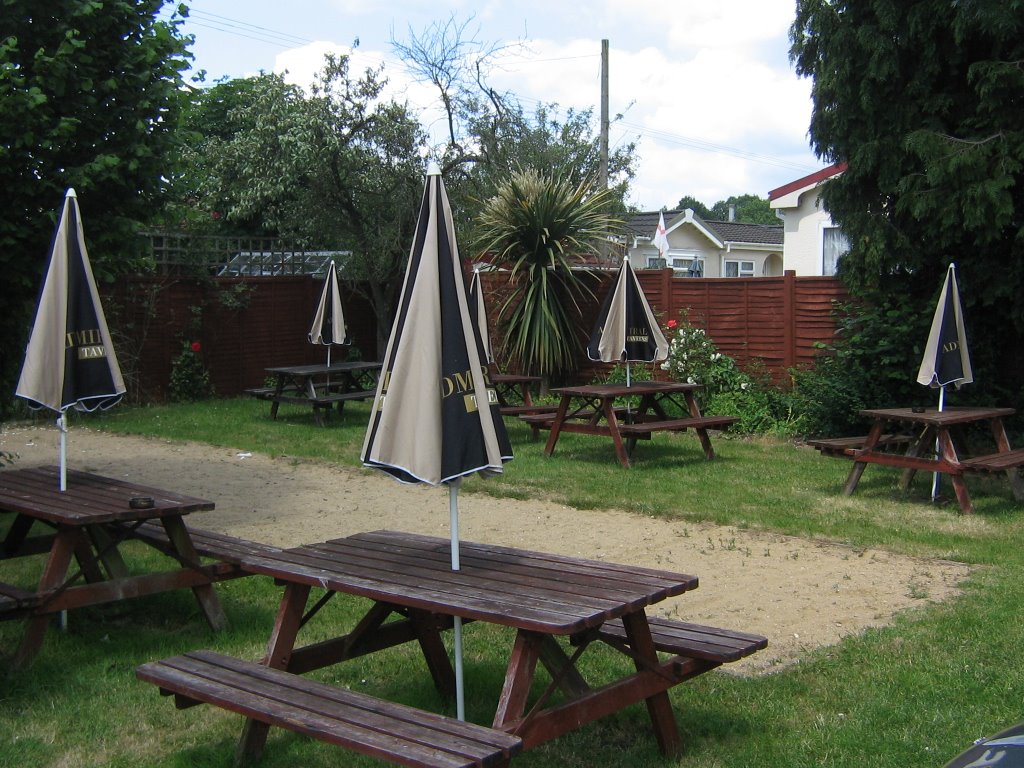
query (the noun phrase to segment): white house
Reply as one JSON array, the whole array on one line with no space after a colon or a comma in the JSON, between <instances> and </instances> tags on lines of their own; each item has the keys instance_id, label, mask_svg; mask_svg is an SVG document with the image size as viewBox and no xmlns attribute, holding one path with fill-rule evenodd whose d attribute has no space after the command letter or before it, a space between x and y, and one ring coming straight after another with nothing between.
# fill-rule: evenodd
<instances>
[{"instance_id":1,"label":"white house","mask_svg":"<svg viewBox=\"0 0 1024 768\"><path fill-rule=\"evenodd\" d=\"M822 185L830 179L842 173L847 167L846 163L838 163L768 192L769 205L783 222L784 236L784 268L802 276L834 275L839 258L849 249L848 241L819 201Z\"/></svg>"},{"instance_id":2,"label":"white house","mask_svg":"<svg viewBox=\"0 0 1024 768\"><path fill-rule=\"evenodd\" d=\"M779 225L749 224L732 221L724 222L703 220L690 209L664 212L669 248L662 264L658 250L652 243L661 211L647 212L636 215L626 223L626 250L635 269L671 267L678 275L713 277L781 276L783 272L783 227Z\"/></svg>"}]
</instances>

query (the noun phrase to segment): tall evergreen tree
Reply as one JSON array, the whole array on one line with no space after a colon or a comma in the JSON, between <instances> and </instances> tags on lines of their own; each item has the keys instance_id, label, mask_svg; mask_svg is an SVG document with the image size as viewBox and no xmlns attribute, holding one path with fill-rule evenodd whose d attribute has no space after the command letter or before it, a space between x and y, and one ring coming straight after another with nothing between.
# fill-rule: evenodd
<instances>
[{"instance_id":1,"label":"tall evergreen tree","mask_svg":"<svg viewBox=\"0 0 1024 768\"><path fill-rule=\"evenodd\" d=\"M1024 340L1024 13L1023 0L799 0L791 34L791 55L799 74L813 78L812 146L825 161L848 161L849 169L826 186L822 199L851 241L852 249L841 262L841 273L855 292L877 292L878 300L916 305L928 316L948 262L957 261L975 355L982 369L979 394L1020 395L1024 357L1003 353Z\"/></svg>"}]
</instances>

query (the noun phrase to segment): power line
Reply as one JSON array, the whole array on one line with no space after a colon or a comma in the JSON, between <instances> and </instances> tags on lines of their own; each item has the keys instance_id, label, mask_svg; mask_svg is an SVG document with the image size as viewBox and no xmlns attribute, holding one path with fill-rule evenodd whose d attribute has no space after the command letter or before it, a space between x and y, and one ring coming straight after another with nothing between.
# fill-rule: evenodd
<instances>
[{"instance_id":1,"label":"power line","mask_svg":"<svg viewBox=\"0 0 1024 768\"><path fill-rule=\"evenodd\" d=\"M287 43L304 45L315 41L295 35L223 16L202 11L191 11L190 16L212 23L223 25L224 31L229 31L233 29L238 29L256 33Z\"/></svg>"},{"instance_id":2,"label":"power line","mask_svg":"<svg viewBox=\"0 0 1024 768\"><path fill-rule=\"evenodd\" d=\"M805 173L817 170L816 166L798 163L726 145L718 144L697 138L650 128L641 124L618 120L615 125L636 132L641 139L647 138L664 143L674 144L705 152L729 155L744 160ZM540 100L516 95L518 101L536 106L546 103ZM620 138L617 145L624 139Z\"/></svg>"},{"instance_id":3,"label":"power line","mask_svg":"<svg viewBox=\"0 0 1024 768\"><path fill-rule=\"evenodd\" d=\"M309 44L315 41L299 36L281 32L271 29L239 20L191 9L189 13L184 19L186 32L190 27L203 28L270 45L301 46ZM164 19L169 21L175 16L174 10L167 12L165 7Z\"/></svg>"},{"instance_id":4,"label":"power line","mask_svg":"<svg viewBox=\"0 0 1024 768\"><path fill-rule=\"evenodd\" d=\"M726 154L742 159L782 168L804 171L809 169L808 165L785 160L775 157L712 142L697 138L651 128L634 123L620 121L621 126L635 130L653 139L698 150Z\"/></svg>"}]
</instances>

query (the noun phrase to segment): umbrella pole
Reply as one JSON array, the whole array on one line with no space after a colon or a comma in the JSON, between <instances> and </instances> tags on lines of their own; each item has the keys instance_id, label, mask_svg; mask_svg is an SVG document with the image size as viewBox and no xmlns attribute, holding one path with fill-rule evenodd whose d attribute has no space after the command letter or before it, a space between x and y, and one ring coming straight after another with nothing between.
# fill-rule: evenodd
<instances>
[{"instance_id":1,"label":"umbrella pole","mask_svg":"<svg viewBox=\"0 0 1024 768\"><path fill-rule=\"evenodd\" d=\"M939 495L940 473L936 471L933 473L932 496L932 502L936 501ZM945 386L940 386L938 409L940 413L944 410L944 398ZM940 445L936 437L935 449L937 458L940 458Z\"/></svg>"},{"instance_id":2,"label":"umbrella pole","mask_svg":"<svg viewBox=\"0 0 1024 768\"><path fill-rule=\"evenodd\" d=\"M60 447L59 488L60 492L65 492L67 485L67 460L66 456L67 450L67 434L66 411L61 411L57 422L57 426L60 434L59 443ZM57 617L58 628L62 631L66 631L67 627L67 609L60 611Z\"/></svg>"},{"instance_id":3,"label":"umbrella pole","mask_svg":"<svg viewBox=\"0 0 1024 768\"><path fill-rule=\"evenodd\" d=\"M455 664L456 704L457 718L461 721L465 721L464 683L463 668L462 619L458 616L454 616L454 648ZM450 528L451 542L451 566L453 571L460 571L459 548L458 513L458 491L461 484L461 477L449 483Z\"/></svg>"},{"instance_id":4,"label":"umbrella pole","mask_svg":"<svg viewBox=\"0 0 1024 768\"><path fill-rule=\"evenodd\" d=\"M60 435L60 449L60 465L59 488L61 492L66 491L67 483L67 435L66 412L61 411L57 421L57 425Z\"/></svg>"}]
</instances>

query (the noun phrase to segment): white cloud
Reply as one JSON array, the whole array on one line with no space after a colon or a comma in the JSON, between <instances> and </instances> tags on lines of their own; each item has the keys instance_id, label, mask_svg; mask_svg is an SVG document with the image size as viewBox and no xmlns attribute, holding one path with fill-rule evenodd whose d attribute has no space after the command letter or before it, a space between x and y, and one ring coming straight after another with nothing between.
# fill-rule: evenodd
<instances>
[{"instance_id":1,"label":"white cloud","mask_svg":"<svg viewBox=\"0 0 1024 768\"><path fill-rule=\"evenodd\" d=\"M329 36L344 43L321 40L287 50L276 48L273 71L289 70L288 80L307 89L327 52L352 53L354 72L386 62L387 96L411 103L438 144L444 140L446 127L435 88L413 81L401 63L394 60L387 41L392 33L400 37L454 17L457 24L475 14L471 26L481 42L512 43L528 31L532 36L523 49L513 48L492 73L491 85L518 95L528 113L540 102L594 109L595 125L599 113L601 38L610 39L610 110L625 117L612 126L612 145L641 137L632 202L648 209L673 204L685 194L711 204L732 194L760 194L820 168L807 147L806 131L811 112L810 81L797 78L787 62L788 30L793 14L793 0L599 0L587 6L525 0L512 4L498 0L399 0L385 8L368 0L300 0L291 8L297 24L317 20L305 32L311 38ZM353 54L349 47L357 36L362 42ZM244 66L242 57L231 66L237 70Z\"/></svg>"}]
</instances>

